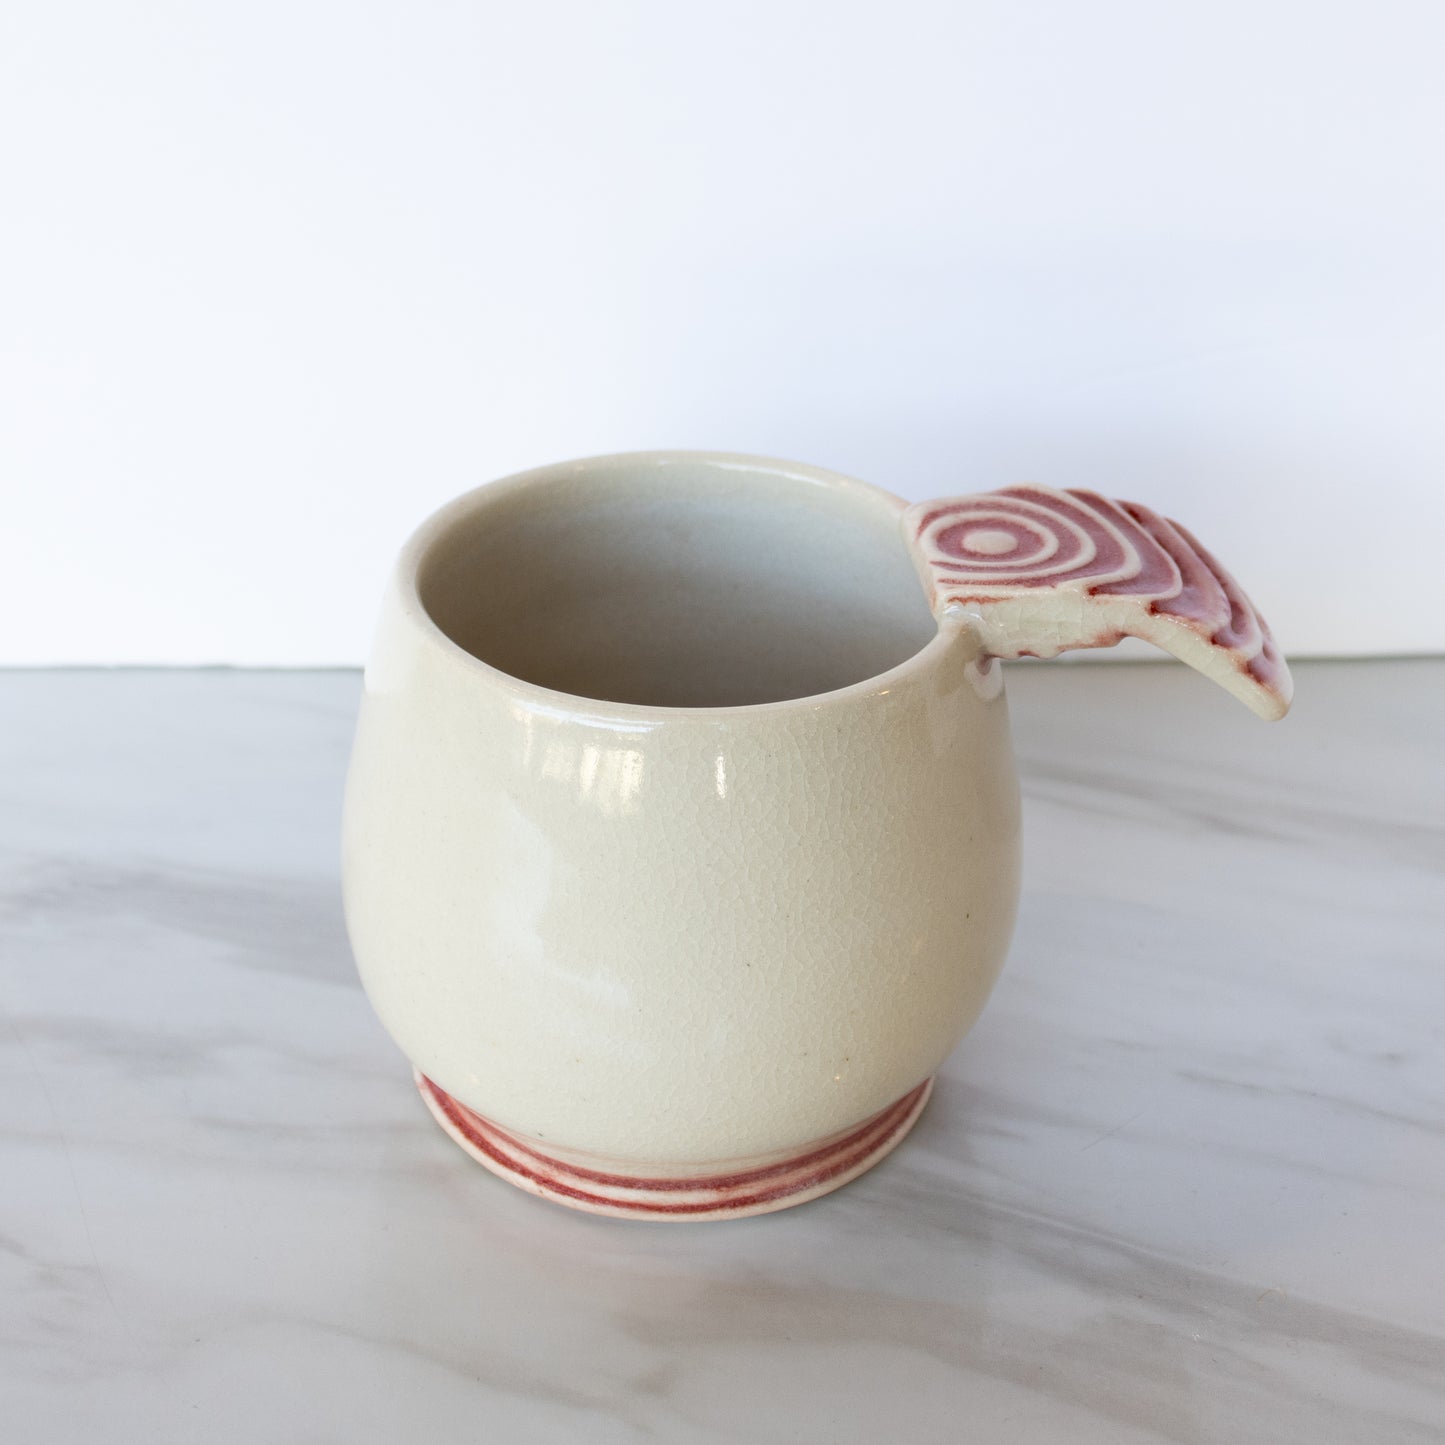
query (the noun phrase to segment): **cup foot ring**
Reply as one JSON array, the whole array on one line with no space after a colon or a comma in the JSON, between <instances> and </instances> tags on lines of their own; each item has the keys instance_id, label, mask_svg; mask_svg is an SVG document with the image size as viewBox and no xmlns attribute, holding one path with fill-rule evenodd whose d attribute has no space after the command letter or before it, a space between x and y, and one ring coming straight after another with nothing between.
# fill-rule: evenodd
<instances>
[{"instance_id":1,"label":"cup foot ring","mask_svg":"<svg viewBox=\"0 0 1445 1445\"><path fill-rule=\"evenodd\" d=\"M805 1147L792 1156L765 1166L693 1177L646 1178L584 1167L547 1154L533 1139L523 1139L464 1106L418 1071L414 1076L425 1103L446 1134L493 1173L528 1192L578 1210L615 1217L679 1221L737 1218L789 1208L833 1191L869 1170L903 1140L920 1115L934 1087L931 1077L874 1117L827 1141Z\"/></svg>"}]
</instances>

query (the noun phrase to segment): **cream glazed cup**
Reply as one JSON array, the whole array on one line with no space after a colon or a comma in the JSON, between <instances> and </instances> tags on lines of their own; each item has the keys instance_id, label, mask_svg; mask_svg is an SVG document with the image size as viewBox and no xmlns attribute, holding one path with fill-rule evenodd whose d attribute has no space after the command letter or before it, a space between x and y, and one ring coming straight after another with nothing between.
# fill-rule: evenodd
<instances>
[{"instance_id":1,"label":"cream glazed cup","mask_svg":"<svg viewBox=\"0 0 1445 1445\"><path fill-rule=\"evenodd\" d=\"M347 787L343 873L347 923L365 989L443 1129L489 1170L533 1193L594 1213L649 1219L711 1219L777 1210L829 1192L871 1167L903 1138L925 1105L934 1072L980 1013L1006 956L1019 893L1019 801L999 659L1146 636L1219 681L1265 717L1284 713L1290 680L1267 631L1232 578L1180 527L1137 505L1031 485L915 506L867 484L798 464L715 453L642 453L542 467L474 490L435 513L407 543L389 584L366 682Z\"/></svg>"}]
</instances>

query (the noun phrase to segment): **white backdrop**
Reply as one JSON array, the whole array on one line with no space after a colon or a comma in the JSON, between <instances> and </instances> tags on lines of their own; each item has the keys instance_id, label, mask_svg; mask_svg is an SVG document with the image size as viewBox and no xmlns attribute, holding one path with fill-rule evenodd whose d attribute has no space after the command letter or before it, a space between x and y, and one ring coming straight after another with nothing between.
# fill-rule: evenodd
<instances>
[{"instance_id":1,"label":"white backdrop","mask_svg":"<svg viewBox=\"0 0 1445 1445\"><path fill-rule=\"evenodd\" d=\"M365 652L384 569L411 526L441 500L489 476L573 455L669 445L764 451L850 471L914 497L1034 480L1141 498L1184 520L1235 568L1293 654L1445 649L1445 591L1437 560L1445 512L1445 8L1431 0L998 3L359 3L135 4L13 0L0 13L0 661L355 662Z\"/></svg>"}]
</instances>

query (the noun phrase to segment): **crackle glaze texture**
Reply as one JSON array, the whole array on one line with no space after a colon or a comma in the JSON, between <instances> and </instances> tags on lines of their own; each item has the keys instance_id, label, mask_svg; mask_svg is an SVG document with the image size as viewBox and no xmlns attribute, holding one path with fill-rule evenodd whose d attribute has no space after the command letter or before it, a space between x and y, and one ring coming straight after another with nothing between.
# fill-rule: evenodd
<instances>
[{"instance_id":1,"label":"crackle glaze texture","mask_svg":"<svg viewBox=\"0 0 1445 1445\"><path fill-rule=\"evenodd\" d=\"M346 913L363 981L379 1016L414 1066L460 1104L537 1148L613 1174L661 1175L761 1168L873 1118L927 1080L978 1015L1000 970L1013 925L1018 884L1017 790L1002 688L977 676L978 641L965 626L934 628L898 538L901 503L887 494L810 469L735 459L658 456L556 467L479 490L442 513L407 548L390 588L367 678L348 789L345 835ZM619 598L613 591L660 557L684 574L709 567L719 605L767 607L767 576L795 579L807 545L829 564L747 640L763 652L763 674L816 666L831 692L712 707L583 699L491 667L442 632L435 617L486 657L509 648L511 665L624 690L729 688L724 700L755 684L742 665L727 682L734 619L683 616L678 638L657 637L694 594L672 575ZM860 614L861 645L831 615L855 596L872 605L871 569L895 564L901 571L876 600L900 619L886 636ZM638 533L675 496L689 506L656 540ZM639 633L643 640L598 669L598 651ZM569 652L574 628L592 626L607 620L588 647ZM734 571L752 567L759 580L729 590ZM786 635L792 610L818 631ZM536 620L551 608L566 615L555 629ZM688 526L694 510L710 522L699 537ZM544 588L515 603L550 565ZM619 555L578 581L610 547ZM515 628L536 628L523 653ZM704 653L688 678L688 648ZM484 553L510 527L508 546Z\"/></svg>"}]
</instances>

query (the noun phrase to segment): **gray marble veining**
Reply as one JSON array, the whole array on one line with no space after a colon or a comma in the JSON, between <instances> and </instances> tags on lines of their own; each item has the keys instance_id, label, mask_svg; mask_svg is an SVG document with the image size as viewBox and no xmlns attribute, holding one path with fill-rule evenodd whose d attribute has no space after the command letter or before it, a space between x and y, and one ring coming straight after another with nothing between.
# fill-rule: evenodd
<instances>
[{"instance_id":1,"label":"gray marble veining","mask_svg":"<svg viewBox=\"0 0 1445 1445\"><path fill-rule=\"evenodd\" d=\"M578 1216L518 1194L471 1163L433 1127L355 984L337 901L337 810L359 680L352 673L5 673L0 678L0 1412L15 1440L132 1442L731 1441L1405 1442L1445 1438L1445 661L1302 665L1296 714L1268 728L1179 668L1147 666L1011 668L1010 690L1026 798L1026 893L1011 962L982 1021L949 1062L924 1120L895 1156L838 1195L776 1216L687 1228Z\"/></svg>"}]
</instances>

